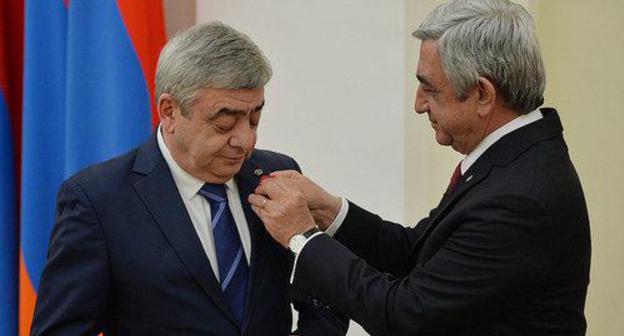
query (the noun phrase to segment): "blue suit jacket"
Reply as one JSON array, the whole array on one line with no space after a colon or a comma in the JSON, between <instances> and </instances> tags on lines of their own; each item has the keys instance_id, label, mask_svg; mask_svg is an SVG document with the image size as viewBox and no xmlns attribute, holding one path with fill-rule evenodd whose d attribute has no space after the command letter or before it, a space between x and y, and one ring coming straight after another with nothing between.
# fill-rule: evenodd
<instances>
[{"instance_id":1,"label":"blue suit jacket","mask_svg":"<svg viewBox=\"0 0 624 336\"><path fill-rule=\"evenodd\" d=\"M236 176L242 204L250 228L252 251L244 322L239 326L228 307L166 163L158 148L156 138L152 136L148 142L129 153L83 170L63 183L58 194L56 216L48 253L48 259L42 275L31 333L35 335L94 335L101 331L111 335L287 335L291 329L292 320L288 292L288 283L293 259L291 253L273 241L258 218L250 208L247 198L260 181L255 170L261 169L265 175L275 170L299 168L294 160L286 156L268 151L255 150ZM346 330L346 322L336 318L328 312L300 305L300 331L305 335L343 335Z\"/></svg>"}]
</instances>

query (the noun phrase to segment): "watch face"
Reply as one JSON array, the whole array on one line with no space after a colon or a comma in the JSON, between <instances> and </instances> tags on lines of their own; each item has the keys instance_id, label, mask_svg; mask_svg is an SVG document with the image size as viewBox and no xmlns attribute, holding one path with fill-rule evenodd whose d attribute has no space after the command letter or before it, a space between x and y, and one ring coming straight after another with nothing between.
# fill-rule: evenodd
<instances>
[{"instance_id":1,"label":"watch face","mask_svg":"<svg viewBox=\"0 0 624 336\"><path fill-rule=\"evenodd\" d=\"M289 246L292 252L298 253L303 245L305 243L306 239L303 235L299 234L298 234L294 236L290 239Z\"/></svg>"}]
</instances>

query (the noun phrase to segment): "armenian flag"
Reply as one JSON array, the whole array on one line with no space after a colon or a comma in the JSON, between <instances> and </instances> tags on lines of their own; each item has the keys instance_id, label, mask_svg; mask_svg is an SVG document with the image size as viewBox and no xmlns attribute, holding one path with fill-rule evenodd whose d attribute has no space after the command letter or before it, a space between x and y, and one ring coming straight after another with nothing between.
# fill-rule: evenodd
<instances>
[{"instance_id":1,"label":"armenian flag","mask_svg":"<svg viewBox=\"0 0 624 336\"><path fill-rule=\"evenodd\" d=\"M120 154L136 146L147 138L157 120L153 102L154 71L160 49L165 43L162 5L161 0L26 0L24 8L24 43L22 121L21 130L21 170L19 208L19 267L8 264L8 268L19 268L19 335L28 335L40 277L46 258L47 246L53 221L56 192L62 181L84 167ZM0 167L12 165L0 147ZM7 323L4 312L0 318L0 327ZM6 145L1 138L0 145L10 148L12 144ZM0 118L7 114L0 109ZM15 233L8 232L8 236L17 237ZM6 204L11 207L11 199Z\"/></svg>"}]
</instances>

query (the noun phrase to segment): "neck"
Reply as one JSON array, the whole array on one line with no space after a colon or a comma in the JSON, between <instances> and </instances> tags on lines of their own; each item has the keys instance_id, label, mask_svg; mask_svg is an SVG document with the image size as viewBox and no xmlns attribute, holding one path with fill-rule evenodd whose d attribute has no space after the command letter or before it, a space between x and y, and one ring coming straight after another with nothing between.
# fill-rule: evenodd
<instances>
[{"instance_id":1,"label":"neck","mask_svg":"<svg viewBox=\"0 0 624 336\"><path fill-rule=\"evenodd\" d=\"M491 118L488 120L486 122L483 133L483 138L495 131L506 124L517 118L520 114L513 110L502 106L492 111Z\"/></svg>"},{"instance_id":2,"label":"neck","mask_svg":"<svg viewBox=\"0 0 624 336\"><path fill-rule=\"evenodd\" d=\"M480 126L479 136L473 144L463 152L459 151L463 154L467 154L471 152L490 134L510 122L516 118L521 114L513 110L503 106L499 106L491 111L487 116L483 117L483 123L481 128Z\"/></svg>"}]
</instances>

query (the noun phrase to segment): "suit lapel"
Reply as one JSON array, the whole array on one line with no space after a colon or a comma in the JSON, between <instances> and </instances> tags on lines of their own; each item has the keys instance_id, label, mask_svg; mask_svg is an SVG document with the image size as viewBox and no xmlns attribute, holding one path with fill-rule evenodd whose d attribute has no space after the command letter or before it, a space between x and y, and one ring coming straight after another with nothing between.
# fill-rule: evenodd
<instances>
[{"instance_id":1,"label":"suit lapel","mask_svg":"<svg viewBox=\"0 0 624 336\"><path fill-rule=\"evenodd\" d=\"M494 166L505 167L536 143L561 135L562 129L558 115L554 109L542 108L543 119L516 130L504 136L484 152L481 156L468 170L460 180L456 188L453 192L444 195L427 228L410 253L410 264L423 254L419 252L424 243L439 224L468 191L486 179Z\"/></svg>"},{"instance_id":2,"label":"suit lapel","mask_svg":"<svg viewBox=\"0 0 624 336\"><path fill-rule=\"evenodd\" d=\"M260 304L259 300L261 280L267 260L265 256L265 252L267 244L264 226L252 209L247 199L250 194L255 190L260 181L260 176L270 173L265 166L256 161L252 157L244 163L239 172L236 176L236 180L239 191L242 207L244 211L251 237L251 251L250 273L248 281L245 316L242 328L243 334L252 317L254 308Z\"/></svg>"},{"instance_id":3,"label":"suit lapel","mask_svg":"<svg viewBox=\"0 0 624 336\"><path fill-rule=\"evenodd\" d=\"M134 183L134 187L137 192L172 247L197 283L232 322L237 323L225 301L217 280L211 270L211 266L184 205L168 167L158 148L155 136L153 136L150 141L141 147L134 165L134 171L146 176Z\"/></svg>"},{"instance_id":4,"label":"suit lapel","mask_svg":"<svg viewBox=\"0 0 624 336\"><path fill-rule=\"evenodd\" d=\"M430 218L430 223L419 239L417 243L410 254L410 261L412 261L421 254L415 254L416 251L420 251L422 246L441 221L446 217L448 213L459 200L463 197L466 192L484 180L491 170L491 164L484 161L482 165L471 167L459 181L454 191L444 195L436 211L434 217Z\"/></svg>"}]
</instances>

